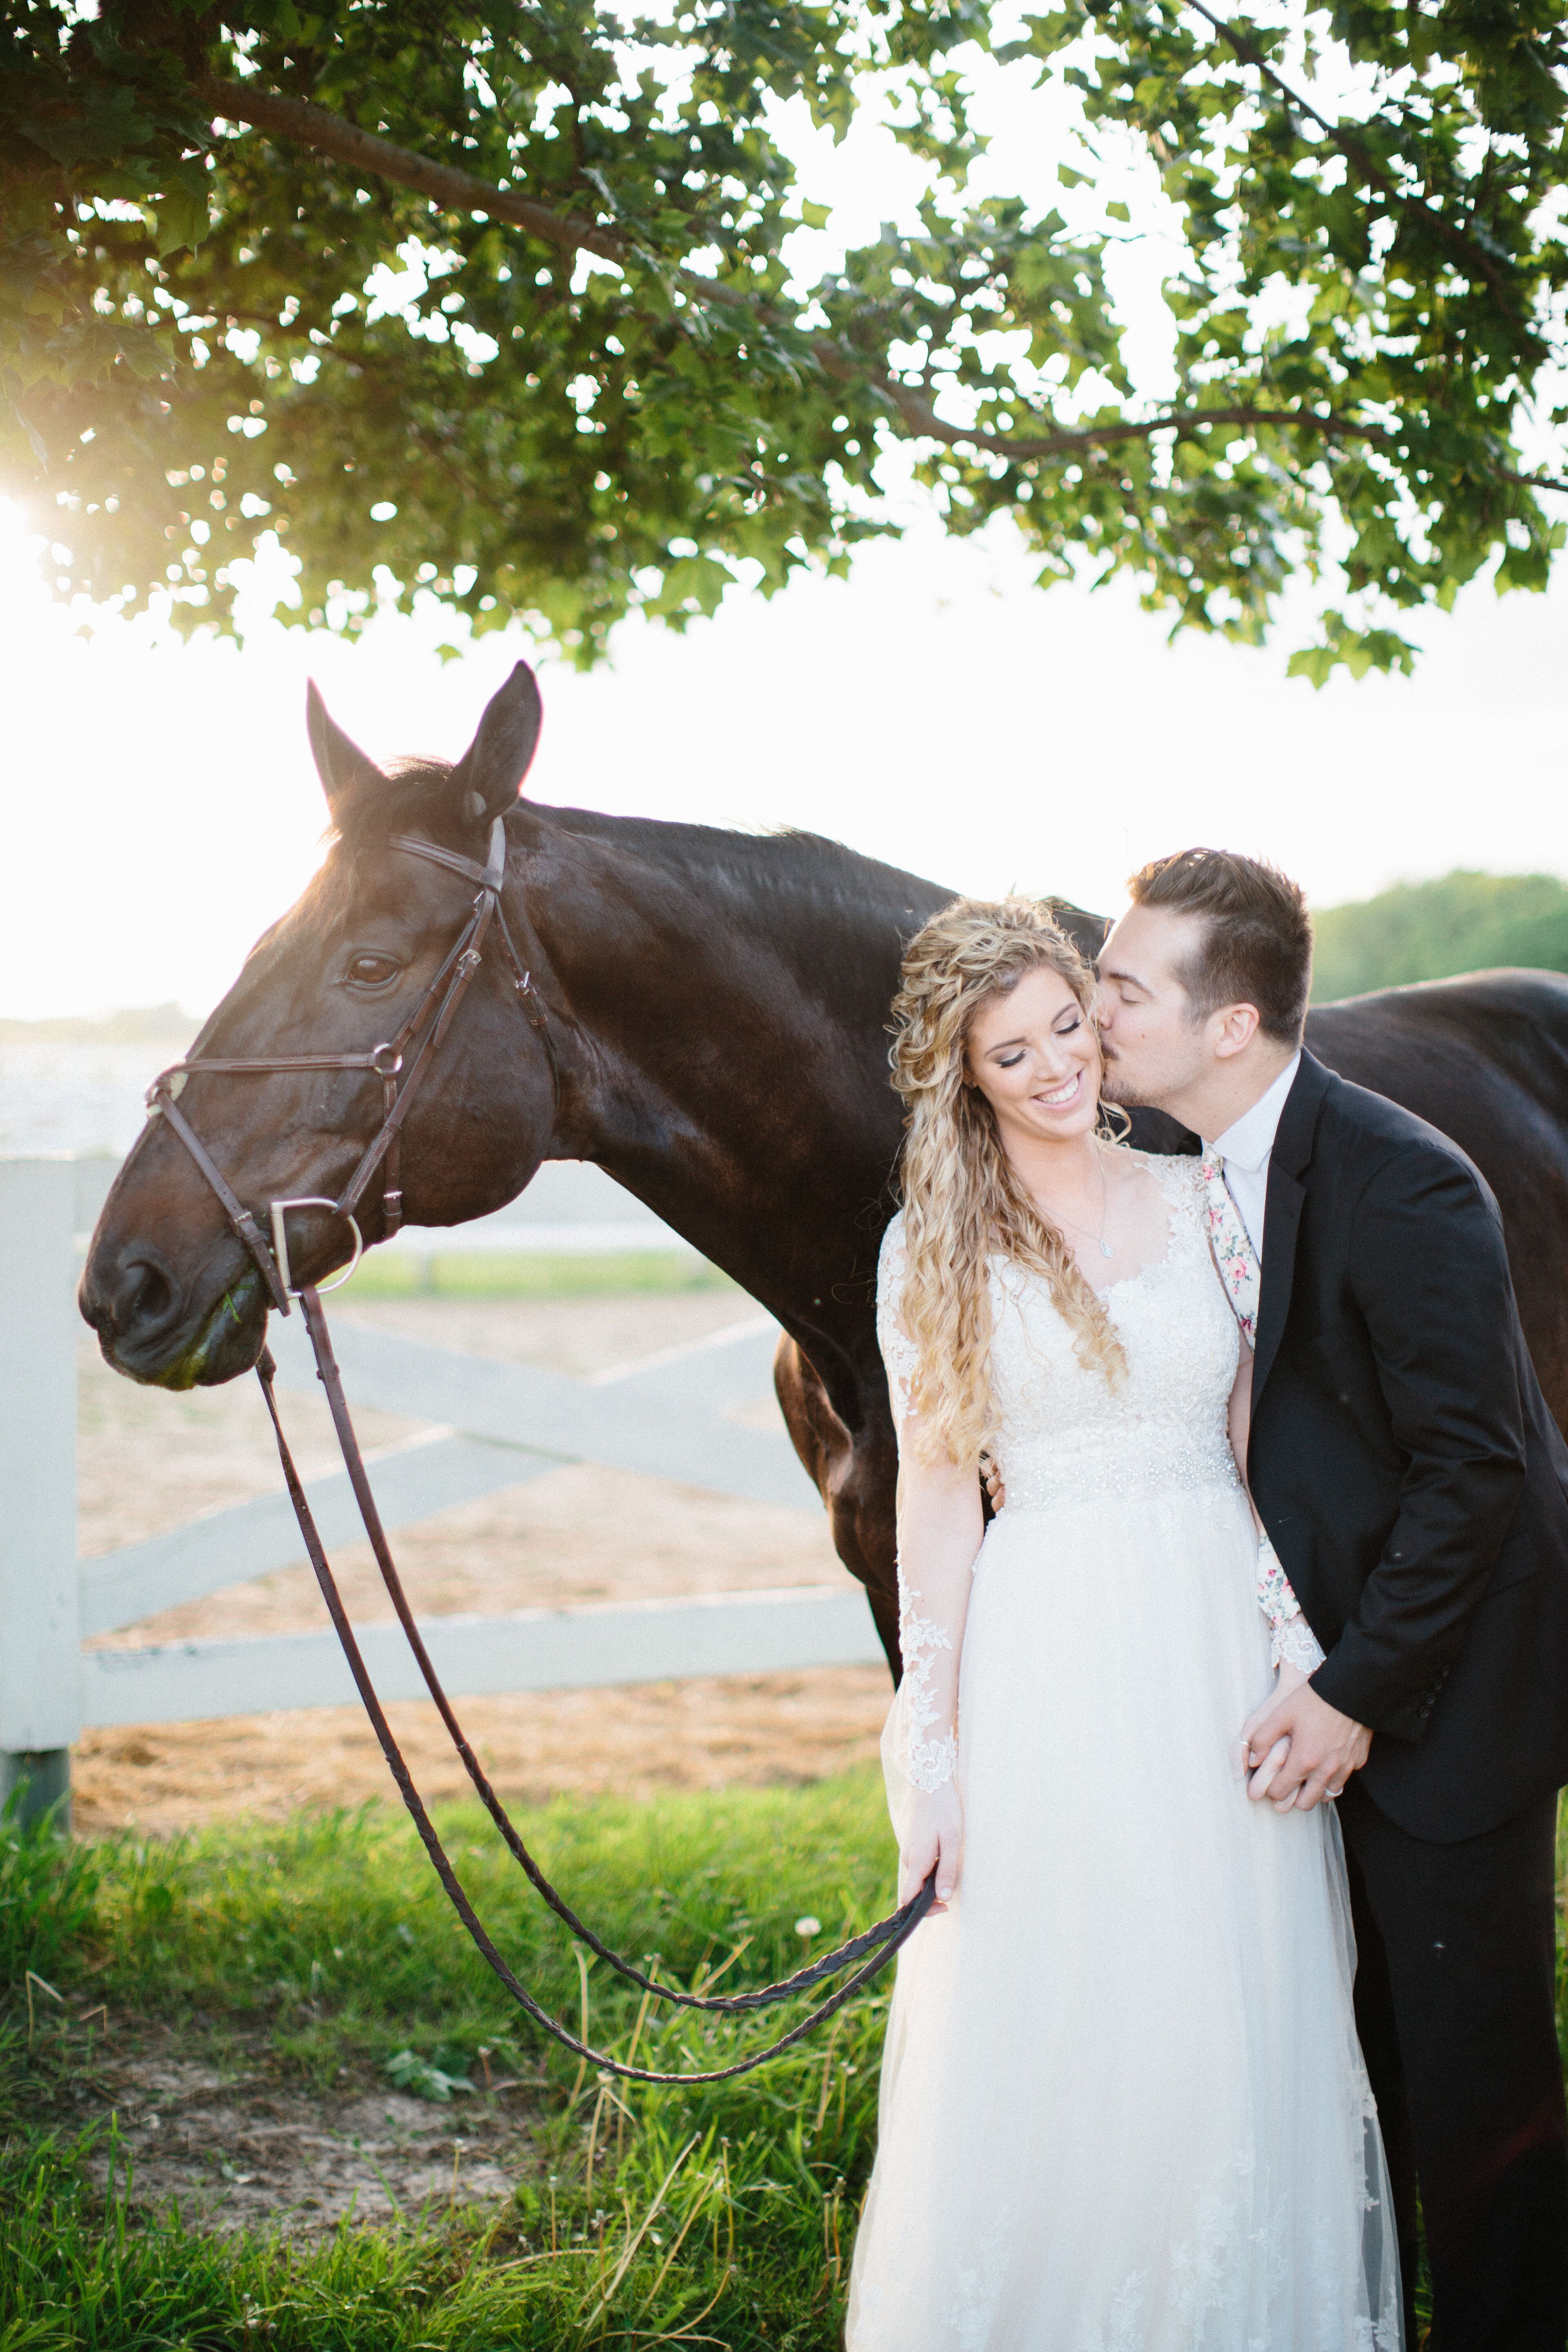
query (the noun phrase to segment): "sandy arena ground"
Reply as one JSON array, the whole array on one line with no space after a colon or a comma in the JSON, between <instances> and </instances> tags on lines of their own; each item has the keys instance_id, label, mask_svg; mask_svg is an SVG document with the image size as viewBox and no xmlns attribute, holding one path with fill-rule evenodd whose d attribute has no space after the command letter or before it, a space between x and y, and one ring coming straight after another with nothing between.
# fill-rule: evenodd
<instances>
[{"instance_id":1,"label":"sandy arena ground","mask_svg":"<svg viewBox=\"0 0 1568 2352\"><path fill-rule=\"evenodd\" d=\"M489 1611L847 1580L820 1517L586 1465L564 1469L394 1533L395 1549L415 1606L424 1614ZM489 1770L506 1797L529 1803L567 1790L646 1794L658 1789L810 1780L874 1754L890 1686L880 1668L854 1669L468 1700L459 1710ZM241 1812L276 1817L300 1805L349 1805L393 1792L368 1723L346 1707L87 1733L73 1759L75 1824L88 1832L131 1825L159 1834ZM79 1549L89 1557L178 1525L199 1510L277 1488L279 1469L255 1381L177 1396L139 1388L110 1372L84 1336L79 1395ZM441 1345L579 1375L599 1373L698 1339L756 1312L739 1292L496 1301L436 1297L342 1305L338 1316ZM325 1622L312 1576L303 1564L102 1638L106 1645L315 1630ZM429 1706L405 1704L388 1710L421 1784L430 1797L455 1796L468 1785ZM306 1476L338 1465L324 1402L292 1394L283 1400L297 1457ZM347 1602L362 1622L391 1615L366 1545L334 1555ZM366 1450L411 1436L421 1424L368 1412L356 1417ZM777 1414L771 1400L756 1400L745 1418Z\"/></svg>"}]
</instances>

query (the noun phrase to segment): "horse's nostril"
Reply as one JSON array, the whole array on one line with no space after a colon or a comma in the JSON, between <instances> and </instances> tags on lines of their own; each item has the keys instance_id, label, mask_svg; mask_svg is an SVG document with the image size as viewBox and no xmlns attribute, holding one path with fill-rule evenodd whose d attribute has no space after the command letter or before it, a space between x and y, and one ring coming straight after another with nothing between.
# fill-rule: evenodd
<instances>
[{"instance_id":1,"label":"horse's nostril","mask_svg":"<svg viewBox=\"0 0 1568 2352\"><path fill-rule=\"evenodd\" d=\"M113 1288L110 1303L112 1320L118 1332L126 1336L133 1327L143 1336L159 1329L178 1313L181 1302L179 1293L165 1266L155 1259L141 1255L125 1262Z\"/></svg>"}]
</instances>

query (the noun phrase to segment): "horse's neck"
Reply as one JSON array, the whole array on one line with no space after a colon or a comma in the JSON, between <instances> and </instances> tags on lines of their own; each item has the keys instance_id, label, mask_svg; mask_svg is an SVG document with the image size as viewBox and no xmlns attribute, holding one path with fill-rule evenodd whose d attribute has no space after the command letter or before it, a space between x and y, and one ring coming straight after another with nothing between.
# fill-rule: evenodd
<instances>
[{"instance_id":1,"label":"horse's neck","mask_svg":"<svg viewBox=\"0 0 1568 2352\"><path fill-rule=\"evenodd\" d=\"M808 986L786 902L755 908L676 878L573 841L560 887L529 893L541 909L534 921L570 1025L563 1117L553 1145L557 1156L592 1158L793 1327L864 1318L899 1134L898 1108L888 1085L884 1022L898 974L899 929L884 911L811 906L810 952L823 980Z\"/></svg>"}]
</instances>

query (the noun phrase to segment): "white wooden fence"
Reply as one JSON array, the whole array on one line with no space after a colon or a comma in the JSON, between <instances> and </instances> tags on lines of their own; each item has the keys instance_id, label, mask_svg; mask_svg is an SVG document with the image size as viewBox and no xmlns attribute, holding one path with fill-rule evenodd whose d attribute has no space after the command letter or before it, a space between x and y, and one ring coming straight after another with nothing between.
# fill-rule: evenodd
<instances>
[{"instance_id":1,"label":"white wooden fence","mask_svg":"<svg viewBox=\"0 0 1568 2352\"><path fill-rule=\"evenodd\" d=\"M0 1159L0 1795L25 1778L28 1811L67 1793L69 1748L83 1729L350 1703L356 1696L331 1627L300 1634L83 1650L82 1642L305 1559L285 1491L203 1512L175 1530L81 1561L76 1545L77 1237L95 1223L116 1163L64 1156ZM748 1427L736 1412L770 1393L775 1328L761 1314L619 1374L586 1381L431 1347L355 1325L340 1313L333 1339L350 1402L437 1425L368 1457L384 1521L394 1528L576 1462L594 1462L788 1507L821 1509L782 1428ZM879 1662L882 1654L863 1594L850 1587L810 1586L571 1609L522 1609L500 1616L453 1615L420 1621L433 1660L453 1696ZM395 1624L364 1627L363 1650L384 1698L424 1697L424 1687ZM362 1532L344 1472L309 1482L311 1507L328 1547L359 1540ZM298 1317L269 1328L280 1388L316 1392L314 1362Z\"/></svg>"}]
</instances>

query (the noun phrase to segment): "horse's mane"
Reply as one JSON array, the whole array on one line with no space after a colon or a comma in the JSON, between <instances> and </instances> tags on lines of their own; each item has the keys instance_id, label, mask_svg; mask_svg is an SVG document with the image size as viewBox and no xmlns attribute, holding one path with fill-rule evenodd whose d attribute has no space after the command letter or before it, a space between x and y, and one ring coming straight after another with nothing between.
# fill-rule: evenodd
<instances>
[{"instance_id":1,"label":"horse's mane","mask_svg":"<svg viewBox=\"0 0 1568 2352\"><path fill-rule=\"evenodd\" d=\"M940 886L863 855L837 841L800 828L782 827L757 832L565 808L539 811L563 832L602 840L667 872L677 871L697 881L717 884L760 901L787 899L798 908L809 904L913 917L919 921L952 894Z\"/></svg>"},{"instance_id":2,"label":"horse's mane","mask_svg":"<svg viewBox=\"0 0 1568 2352\"><path fill-rule=\"evenodd\" d=\"M795 912L884 914L911 930L952 894L940 886L863 855L832 839L794 827L754 832L519 801L518 814L567 834L597 840L650 866L758 904L788 905ZM334 803L332 833L352 856L384 843L390 835L418 826L455 846L447 791L454 763L416 755L392 762L384 773L347 788Z\"/></svg>"}]
</instances>

